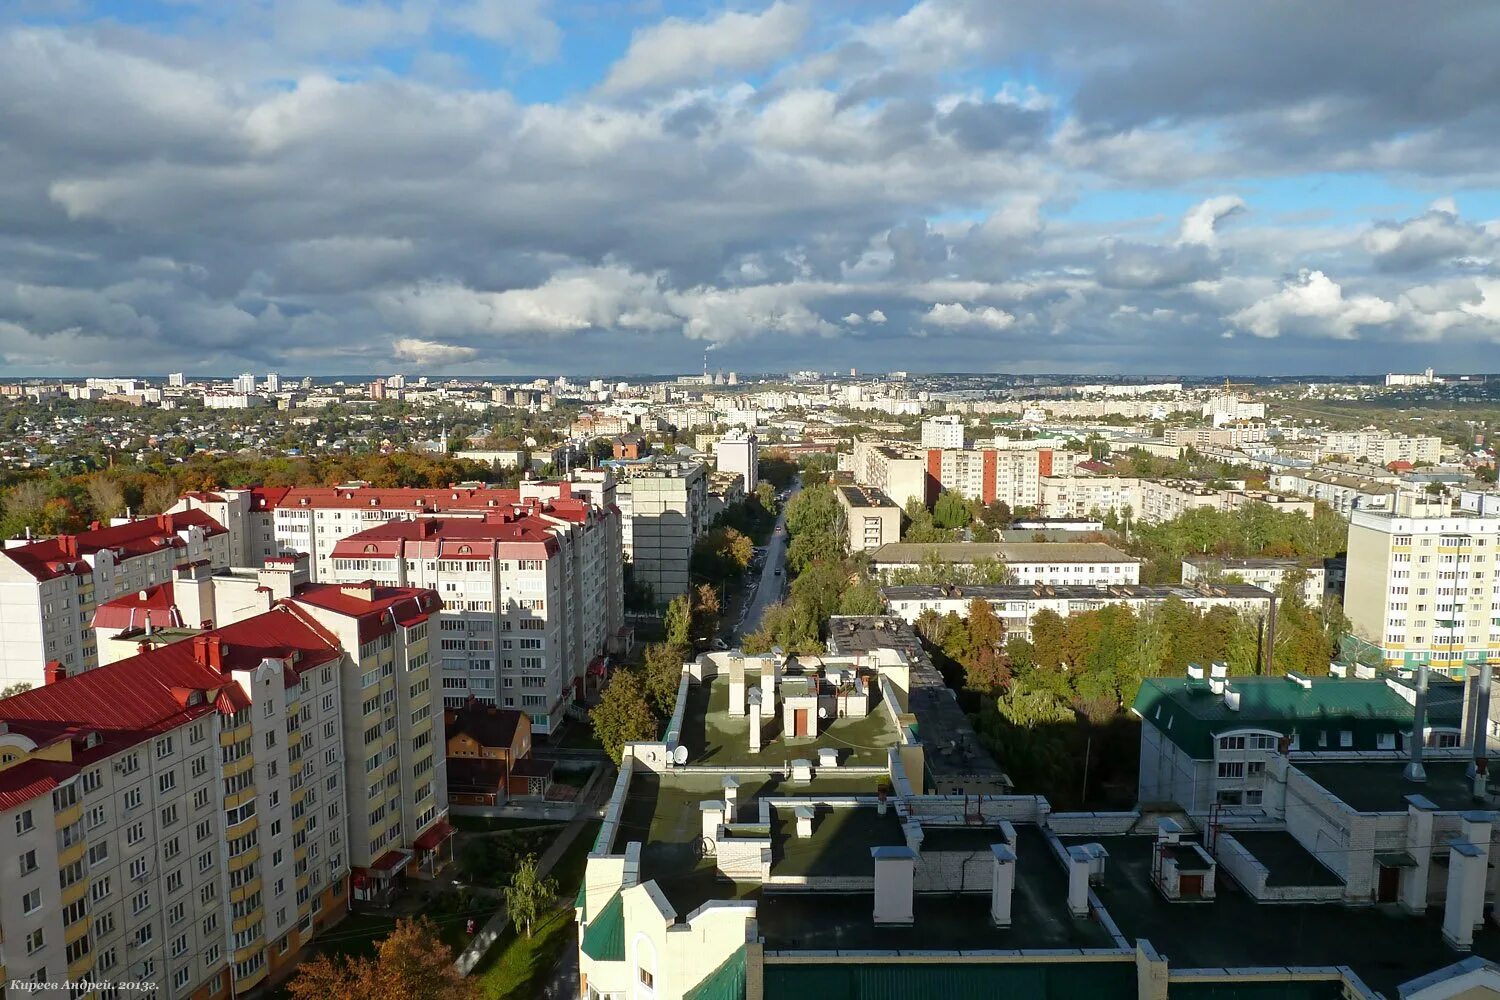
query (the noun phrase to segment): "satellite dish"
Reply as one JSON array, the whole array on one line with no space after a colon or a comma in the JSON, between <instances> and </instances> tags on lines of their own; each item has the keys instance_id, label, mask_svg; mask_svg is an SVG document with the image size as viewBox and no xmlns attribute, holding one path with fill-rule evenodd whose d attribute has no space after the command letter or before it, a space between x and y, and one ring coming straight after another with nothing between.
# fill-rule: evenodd
<instances>
[{"instance_id":1,"label":"satellite dish","mask_svg":"<svg viewBox=\"0 0 1500 1000\"><path fill-rule=\"evenodd\" d=\"M820 706L818 709L818 717L821 719L828 719L828 712L826 706Z\"/></svg>"},{"instance_id":2,"label":"satellite dish","mask_svg":"<svg viewBox=\"0 0 1500 1000\"><path fill-rule=\"evenodd\" d=\"M672 756L674 763L680 766L687 763L689 754L685 746L679 744L674 750Z\"/></svg>"}]
</instances>

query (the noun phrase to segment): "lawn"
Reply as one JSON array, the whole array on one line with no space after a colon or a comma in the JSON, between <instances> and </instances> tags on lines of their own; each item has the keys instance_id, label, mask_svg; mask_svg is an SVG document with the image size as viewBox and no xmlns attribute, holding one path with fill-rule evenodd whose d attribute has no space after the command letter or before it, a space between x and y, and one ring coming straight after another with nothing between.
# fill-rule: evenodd
<instances>
[{"instance_id":1,"label":"lawn","mask_svg":"<svg viewBox=\"0 0 1500 1000\"><path fill-rule=\"evenodd\" d=\"M540 994L542 984L566 948L575 946L572 902L582 881L588 855L598 834L601 823L596 821L584 826L549 874L557 881L558 907L535 925L532 938L527 939L523 928L518 935L514 926L508 928L480 961L472 975L487 1000L527 1000Z\"/></svg>"},{"instance_id":2,"label":"lawn","mask_svg":"<svg viewBox=\"0 0 1500 1000\"><path fill-rule=\"evenodd\" d=\"M522 930L519 935L514 927L508 927L475 970L473 976L486 1000L518 1000L540 996L542 985L564 949L573 944L573 913L570 905L556 908L534 927L532 937L528 939Z\"/></svg>"}]
</instances>

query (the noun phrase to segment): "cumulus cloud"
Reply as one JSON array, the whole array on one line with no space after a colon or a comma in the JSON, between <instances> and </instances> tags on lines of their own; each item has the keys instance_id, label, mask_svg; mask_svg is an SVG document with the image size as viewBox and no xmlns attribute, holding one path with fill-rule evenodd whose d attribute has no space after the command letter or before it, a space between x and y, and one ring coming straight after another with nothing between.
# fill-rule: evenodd
<instances>
[{"instance_id":1,"label":"cumulus cloud","mask_svg":"<svg viewBox=\"0 0 1500 1000\"><path fill-rule=\"evenodd\" d=\"M1343 339L1355 339L1361 328L1389 323L1398 316L1397 305L1371 295L1346 296L1341 285L1319 270L1303 270L1295 280L1286 282L1280 291L1234 313L1230 318L1233 323L1259 338L1279 337L1288 326L1296 326L1311 334Z\"/></svg>"},{"instance_id":2,"label":"cumulus cloud","mask_svg":"<svg viewBox=\"0 0 1500 1000\"><path fill-rule=\"evenodd\" d=\"M392 345L395 356L400 360L407 361L419 366L441 366L468 362L476 358L479 353L475 348L416 338L398 338Z\"/></svg>"},{"instance_id":3,"label":"cumulus cloud","mask_svg":"<svg viewBox=\"0 0 1500 1000\"><path fill-rule=\"evenodd\" d=\"M695 22L673 17L635 33L625 54L611 68L601 88L613 93L642 90L707 80L724 70L743 71L760 68L789 54L798 45L807 27L807 13L801 6L779 1L757 14L728 11L706 21Z\"/></svg>"},{"instance_id":4,"label":"cumulus cloud","mask_svg":"<svg viewBox=\"0 0 1500 1000\"><path fill-rule=\"evenodd\" d=\"M1196 205L1187 212L1182 220L1179 240L1180 244L1212 246L1216 240L1216 229L1219 222L1246 209L1244 201L1236 195L1226 195L1208 199Z\"/></svg>"},{"instance_id":5,"label":"cumulus cloud","mask_svg":"<svg viewBox=\"0 0 1500 1000\"><path fill-rule=\"evenodd\" d=\"M1451 199L1443 199L1420 216L1400 222L1381 222L1363 234L1362 245L1371 256L1377 269L1388 272L1405 272L1419 270L1435 264L1459 258L1488 255L1494 252L1497 242L1496 236L1484 228L1461 221Z\"/></svg>"},{"instance_id":6,"label":"cumulus cloud","mask_svg":"<svg viewBox=\"0 0 1500 1000\"><path fill-rule=\"evenodd\" d=\"M935 303L923 317L924 323L947 328L980 327L998 331L1007 329L1016 323L1016 318L1010 313L992 306L987 306L971 309L960 303Z\"/></svg>"},{"instance_id":7,"label":"cumulus cloud","mask_svg":"<svg viewBox=\"0 0 1500 1000\"><path fill-rule=\"evenodd\" d=\"M882 310L876 309L870 311L866 316L867 321L874 324L884 324L887 320L886 314Z\"/></svg>"}]
</instances>

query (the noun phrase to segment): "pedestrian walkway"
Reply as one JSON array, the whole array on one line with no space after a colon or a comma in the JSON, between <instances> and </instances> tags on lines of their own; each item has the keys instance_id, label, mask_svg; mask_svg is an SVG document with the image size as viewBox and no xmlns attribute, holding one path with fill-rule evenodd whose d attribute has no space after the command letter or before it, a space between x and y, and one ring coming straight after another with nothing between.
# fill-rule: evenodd
<instances>
[{"instance_id":1,"label":"pedestrian walkway","mask_svg":"<svg viewBox=\"0 0 1500 1000\"><path fill-rule=\"evenodd\" d=\"M614 784L613 780L605 781L609 768L597 768L591 780L591 787L585 790L588 797L575 816L559 834L538 860L539 873L545 877L562 857L583 828L598 817L602 790L606 795ZM455 962L455 967L461 975L469 975L483 956L498 939L510 922L507 909L502 901L496 912L476 934L468 946ZM503 891L491 890L499 897L503 900Z\"/></svg>"}]
</instances>

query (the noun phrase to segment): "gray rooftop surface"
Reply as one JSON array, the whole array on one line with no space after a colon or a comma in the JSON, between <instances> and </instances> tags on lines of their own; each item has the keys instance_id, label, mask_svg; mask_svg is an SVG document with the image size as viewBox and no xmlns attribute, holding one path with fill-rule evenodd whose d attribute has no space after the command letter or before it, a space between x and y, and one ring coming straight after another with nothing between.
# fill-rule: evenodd
<instances>
[{"instance_id":1,"label":"gray rooftop surface","mask_svg":"<svg viewBox=\"0 0 1500 1000\"><path fill-rule=\"evenodd\" d=\"M964 794L1000 792L1010 788L1010 782L988 751L981 745L969 721L918 639L910 623L896 616L835 616L830 620L828 646L831 655L863 654L879 648L895 648L905 655L912 671L908 710L917 717L919 741L924 745L930 787L940 793ZM918 777L909 774L915 788Z\"/></svg>"},{"instance_id":2,"label":"gray rooftop surface","mask_svg":"<svg viewBox=\"0 0 1500 1000\"><path fill-rule=\"evenodd\" d=\"M1345 880L1325 865L1290 833L1283 830L1226 830L1224 834L1233 836L1268 870L1267 885L1274 887L1307 886L1341 886Z\"/></svg>"},{"instance_id":3,"label":"gray rooftop surface","mask_svg":"<svg viewBox=\"0 0 1500 1000\"><path fill-rule=\"evenodd\" d=\"M1425 796L1441 810L1465 810L1483 806L1474 800L1472 780L1466 776L1467 762L1446 760L1423 762L1428 780L1419 783L1405 780L1405 761L1373 762L1369 761L1316 763L1298 760L1293 765L1354 809L1361 812L1406 812L1408 807L1406 795L1417 794ZM1491 774L1497 761L1491 760Z\"/></svg>"},{"instance_id":4,"label":"gray rooftop surface","mask_svg":"<svg viewBox=\"0 0 1500 1000\"><path fill-rule=\"evenodd\" d=\"M1256 903L1225 876L1217 879L1217 899L1204 903L1169 903L1150 882L1152 837L1145 836L1062 837L1065 845L1099 842L1109 853L1104 883L1095 892L1124 935L1133 941L1144 937L1177 968L1222 968L1348 965L1372 988L1394 998L1398 984L1459 960L1462 956L1442 943L1440 906L1417 918L1385 906L1351 907L1340 904ZM1475 934L1474 953L1493 960L1500 959L1500 930L1487 924Z\"/></svg>"}]
</instances>

